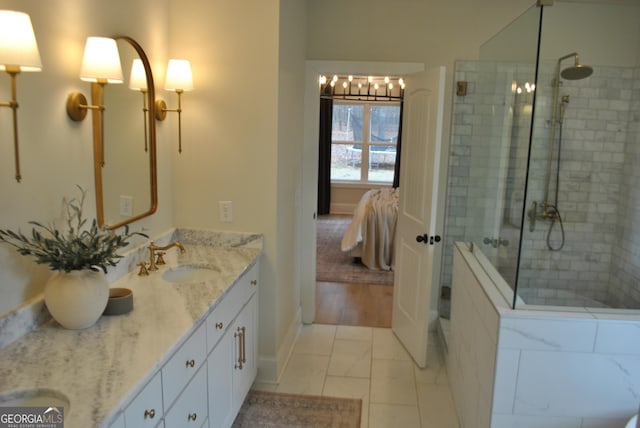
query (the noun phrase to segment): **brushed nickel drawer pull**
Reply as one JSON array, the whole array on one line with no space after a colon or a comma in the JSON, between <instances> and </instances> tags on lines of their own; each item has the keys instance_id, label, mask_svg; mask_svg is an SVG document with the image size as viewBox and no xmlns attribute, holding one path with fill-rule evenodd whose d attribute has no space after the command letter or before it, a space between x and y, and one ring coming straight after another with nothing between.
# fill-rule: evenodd
<instances>
[{"instance_id":1,"label":"brushed nickel drawer pull","mask_svg":"<svg viewBox=\"0 0 640 428\"><path fill-rule=\"evenodd\" d=\"M223 329L224 325L222 322L217 322L219 323L215 323L216 330L217 329Z\"/></svg>"},{"instance_id":2,"label":"brushed nickel drawer pull","mask_svg":"<svg viewBox=\"0 0 640 428\"><path fill-rule=\"evenodd\" d=\"M195 365L195 360L191 359L192 360L187 360L186 362L186 366L189 367L193 368Z\"/></svg>"},{"instance_id":3,"label":"brushed nickel drawer pull","mask_svg":"<svg viewBox=\"0 0 640 428\"><path fill-rule=\"evenodd\" d=\"M241 339L242 339L241 348L241 360L243 364L246 363L246 329L245 327L241 327L242 334Z\"/></svg>"},{"instance_id":4,"label":"brushed nickel drawer pull","mask_svg":"<svg viewBox=\"0 0 640 428\"><path fill-rule=\"evenodd\" d=\"M251 285L256 286L257 284L257 280L252 280L250 281Z\"/></svg>"},{"instance_id":5,"label":"brushed nickel drawer pull","mask_svg":"<svg viewBox=\"0 0 640 428\"><path fill-rule=\"evenodd\" d=\"M155 416L155 409L151 409L149 410L145 410L144 415L144 419L148 419L146 418L153 419Z\"/></svg>"},{"instance_id":6,"label":"brushed nickel drawer pull","mask_svg":"<svg viewBox=\"0 0 640 428\"><path fill-rule=\"evenodd\" d=\"M237 361L234 368L242 370L243 369L244 337L244 327L238 327L236 333L234 333L234 338L238 338L238 356Z\"/></svg>"},{"instance_id":7,"label":"brushed nickel drawer pull","mask_svg":"<svg viewBox=\"0 0 640 428\"><path fill-rule=\"evenodd\" d=\"M196 421L197 417L197 415L195 412L193 413L188 414L188 421Z\"/></svg>"}]
</instances>

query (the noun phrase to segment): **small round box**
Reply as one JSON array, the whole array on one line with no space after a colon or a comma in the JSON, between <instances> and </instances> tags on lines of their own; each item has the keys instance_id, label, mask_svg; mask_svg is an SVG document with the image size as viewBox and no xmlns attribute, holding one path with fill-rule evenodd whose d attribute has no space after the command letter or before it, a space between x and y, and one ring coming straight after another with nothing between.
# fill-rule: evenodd
<instances>
[{"instance_id":1,"label":"small round box","mask_svg":"<svg viewBox=\"0 0 640 428\"><path fill-rule=\"evenodd\" d=\"M110 290L108 303L103 313L105 315L119 315L124 314L130 312L133 308L133 295L131 290L126 288L111 288Z\"/></svg>"}]
</instances>

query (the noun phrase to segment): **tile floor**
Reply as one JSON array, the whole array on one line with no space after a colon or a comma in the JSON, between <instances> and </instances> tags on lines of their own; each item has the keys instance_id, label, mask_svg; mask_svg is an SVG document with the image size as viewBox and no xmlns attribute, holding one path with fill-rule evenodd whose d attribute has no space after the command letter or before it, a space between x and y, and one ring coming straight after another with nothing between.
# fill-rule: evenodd
<instances>
[{"instance_id":1,"label":"tile floor","mask_svg":"<svg viewBox=\"0 0 640 428\"><path fill-rule=\"evenodd\" d=\"M279 385L255 383L253 388L280 392L355 398L363 399L361 428L459 428L455 413L440 339L436 333L430 335L428 353L428 367L422 370L416 366L390 329L378 328L313 324L303 326Z\"/></svg>"}]
</instances>

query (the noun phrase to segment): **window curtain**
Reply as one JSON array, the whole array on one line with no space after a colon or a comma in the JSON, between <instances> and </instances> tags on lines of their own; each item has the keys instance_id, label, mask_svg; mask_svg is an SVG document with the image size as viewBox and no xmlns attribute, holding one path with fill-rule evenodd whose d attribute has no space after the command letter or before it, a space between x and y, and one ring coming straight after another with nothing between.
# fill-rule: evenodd
<instances>
[{"instance_id":1,"label":"window curtain","mask_svg":"<svg viewBox=\"0 0 640 428\"><path fill-rule=\"evenodd\" d=\"M403 117L403 108L404 104L402 101L400 104L400 113L398 134L396 150L396 157L394 171L393 188L398 188L400 184L401 150L402 133Z\"/></svg>"},{"instance_id":2,"label":"window curtain","mask_svg":"<svg viewBox=\"0 0 640 428\"><path fill-rule=\"evenodd\" d=\"M332 118L333 102L331 98L320 97L319 146L318 184L318 192L317 211L318 215L326 214L330 214L331 190L331 151L332 129ZM330 85L326 87L330 89Z\"/></svg>"}]
</instances>

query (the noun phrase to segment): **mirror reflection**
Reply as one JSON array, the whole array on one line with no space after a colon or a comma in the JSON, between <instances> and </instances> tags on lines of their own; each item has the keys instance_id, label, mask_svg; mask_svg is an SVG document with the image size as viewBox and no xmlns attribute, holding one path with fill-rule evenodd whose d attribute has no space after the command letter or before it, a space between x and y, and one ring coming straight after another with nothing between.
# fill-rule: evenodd
<instances>
[{"instance_id":1,"label":"mirror reflection","mask_svg":"<svg viewBox=\"0 0 640 428\"><path fill-rule=\"evenodd\" d=\"M149 102L155 97L150 65L143 50L133 39L122 36L116 38L125 82L120 85L110 85L105 93L104 136L103 148L104 164L94 163L96 170L96 198L99 223L116 228L152 214L156 210L157 200L155 162L155 122L153 118L153 102Z\"/></svg>"}]
</instances>

